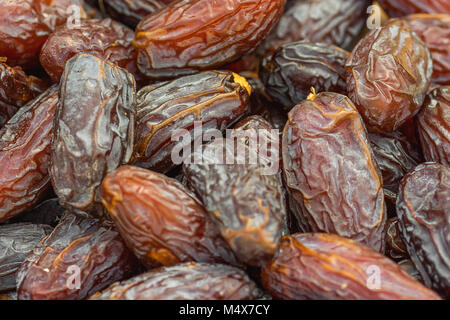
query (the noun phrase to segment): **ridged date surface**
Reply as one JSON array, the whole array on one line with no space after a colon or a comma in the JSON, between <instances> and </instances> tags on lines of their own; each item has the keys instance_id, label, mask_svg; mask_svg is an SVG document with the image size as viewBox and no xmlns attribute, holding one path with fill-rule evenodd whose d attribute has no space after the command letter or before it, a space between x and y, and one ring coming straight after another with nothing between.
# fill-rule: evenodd
<instances>
[{"instance_id":1,"label":"ridged date surface","mask_svg":"<svg viewBox=\"0 0 450 320\"><path fill-rule=\"evenodd\" d=\"M47 225L26 223L16 223L18 224L0 225L0 292L11 289L16 289L16 272L26 257L41 240L52 231L51 227Z\"/></svg>"},{"instance_id":2,"label":"ridged date surface","mask_svg":"<svg viewBox=\"0 0 450 320\"><path fill-rule=\"evenodd\" d=\"M426 300L440 300L439 296L403 271L395 262L368 247L351 240L330 234L298 233L290 236L286 236L281 239L280 247L273 261L262 268L262 280L264 288L276 299L294 299L298 300L309 299L332 300L407 300L411 299ZM380 277L379 283L373 278L374 274Z\"/></svg>"},{"instance_id":3,"label":"ridged date surface","mask_svg":"<svg viewBox=\"0 0 450 320\"><path fill-rule=\"evenodd\" d=\"M63 26L49 36L40 53L40 62L46 71L54 82L59 82L67 61L75 55L80 52L92 54L109 61L121 67L126 69L136 77L136 81L141 80L142 75L139 74L136 64L136 52L132 45L134 34L132 30L125 26L111 19L93 19L82 21L78 26Z\"/></svg>"},{"instance_id":4,"label":"ridged date surface","mask_svg":"<svg viewBox=\"0 0 450 320\"><path fill-rule=\"evenodd\" d=\"M244 271L230 266L218 264L194 263L186 263L175 266L158 268L120 283L114 284L102 292L94 295L91 299L98 300L253 300L261 297L262 292Z\"/></svg>"},{"instance_id":5,"label":"ridged date surface","mask_svg":"<svg viewBox=\"0 0 450 320\"><path fill-rule=\"evenodd\" d=\"M103 2L106 10L110 16L116 20L124 23L133 28L135 28L140 21L144 19L147 15L151 14L165 6L163 1L155 0L104 0Z\"/></svg>"},{"instance_id":6,"label":"ridged date surface","mask_svg":"<svg viewBox=\"0 0 450 320\"><path fill-rule=\"evenodd\" d=\"M283 11L285 0L229 0L225 1L197 0L185 0L172 2L166 7L142 20L137 27L134 45L138 50L138 56L137 61L139 69L147 76L153 78L166 78L195 73L199 71L217 68L239 58L255 49L261 41L278 21Z\"/></svg>"},{"instance_id":7,"label":"ridged date surface","mask_svg":"<svg viewBox=\"0 0 450 320\"><path fill-rule=\"evenodd\" d=\"M248 103L251 90L246 80L236 74L225 71L208 71L194 75L182 77L175 80L142 88L137 95L137 109L136 144L133 164L160 172L165 173L171 170L175 165L172 161L172 150L179 141L172 141L172 135L176 129L185 129L190 131L192 140L199 138L194 136L194 121L201 121L203 131L213 129L224 130L238 121L248 110Z\"/></svg>"},{"instance_id":8,"label":"ridged date surface","mask_svg":"<svg viewBox=\"0 0 450 320\"><path fill-rule=\"evenodd\" d=\"M381 27L371 31L356 45L346 63L347 75L347 82L349 98L354 102L363 118L368 129L372 131L391 132L396 130L404 123L418 112L423 102L431 80L433 65L430 52L423 42L408 28L399 25L394 21L385 24Z\"/></svg>"},{"instance_id":9,"label":"ridged date surface","mask_svg":"<svg viewBox=\"0 0 450 320\"><path fill-rule=\"evenodd\" d=\"M20 109L0 130L0 222L3 222L31 208L40 201L50 186L50 180L48 172L52 136L53 132L53 120L58 101L58 89L56 85L43 92L39 97Z\"/></svg>"},{"instance_id":10,"label":"ridged date surface","mask_svg":"<svg viewBox=\"0 0 450 320\"><path fill-rule=\"evenodd\" d=\"M27 257L17 273L17 288L19 300L60 300L85 299L94 293L105 288L113 283L134 276L138 267L137 260L126 247L119 234L109 225L103 225L96 219L74 214L67 212L53 232L39 243Z\"/></svg>"},{"instance_id":11,"label":"ridged date surface","mask_svg":"<svg viewBox=\"0 0 450 320\"><path fill-rule=\"evenodd\" d=\"M102 193L103 203L127 244L146 267L167 266L174 265L182 262L195 261L213 263L237 264L234 254L221 236L218 229L200 203L190 196L183 186L177 181L161 174L144 169L130 166L123 166L105 178L102 187Z\"/></svg>"},{"instance_id":12,"label":"ridged date surface","mask_svg":"<svg viewBox=\"0 0 450 320\"><path fill-rule=\"evenodd\" d=\"M399 227L402 237L413 262L420 273L426 285L435 289L445 298L450 298L450 176L450 169L436 163L425 163L417 167L405 176L401 183L397 205L397 212L399 220Z\"/></svg>"},{"instance_id":13,"label":"ridged date surface","mask_svg":"<svg viewBox=\"0 0 450 320\"><path fill-rule=\"evenodd\" d=\"M291 1L292 5L288 4L287 9L277 25L258 49L258 54L265 56L271 55L281 45L302 40L307 40L317 43L322 43L333 44L346 50L351 50L366 22L367 16L366 12L369 5L369 1L363 0L310 0L306 1Z\"/></svg>"},{"instance_id":14,"label":"ridged date surface","mask_svg":"<svg viewBox=\"0 0 450 320\"><path fill-rule=\"evenodd\" d=\"M60 99L54 121L54 134L51 153L50 174L54 190L63 207L93 212L102 205L98 190L104 177L121 165L127 163L131 158L134 142L135 110L135 82L131 74L111 63L89 54L79 54L68 61L60 86Z\"/></svg>"},{"instance_id":15,"label":"ridged date surface","mask_svg":"<svg viewBox=\"0 0 450 320\"><path fill-rule=\"evenodd\" d=\"M320 43L313 43L306 41L301 41L284 45L276 51L271 59L264 60L260 72L261 78L270 96L283 105L288 111L307 97L313 86L317 92L334 92L344 94L347 92L346 83L346 73L344 65L350 53L332 45Z\"/></svg>"},{"instance_id":16,"label":"ridged date surface","mask_svg":"<svg viewBox=\"0 0 450 320\"><path fill-rule=\"evenodd\" d=\"M401 237L398 225L398 219L399 218L395 217L388 220L387 224L386 233L386 251L385 255L394 260L395 261L402 261L406 259L409 259L409 255L407 251L406 246L403 241Z\"/></svg>"},{"instance_id":17,"label":"ridged date surface","mask_svg":"<svg viewBox=\"0 0 450 320\"><path fill-rule=\"evenodd\" d=\"M389 16L394 17L407 16L405 15L416 13L435 13L450 14L450 3L446 0L378 0L382 8L387 12Z\"/></svg>"},{"instance_id":18,"label":"ridged date surface","mask_svg":"<svg viewBox=\"0 0 450 320\"><path fill-rule=\"evenodd\" d=\"M437 88L428 95L420 112L417 117L417 124L419 136L424 156L427 161L433 161L438 162L450 168L450 86Z\"/></svg>"},{"instance_id":19,"label":"ridged date surface","mask_svg":"<svg viewBox=\"0 0 450 320\"><path fill-rule=\"evenodd\" d=\"M384 245L384 235L383 231L386 221L385 207L382 178L368 140L367 132L353 103L345 96L334 93L320 93L309 98L292 109L289 114L289 119L283 133L282 151L286 186L292 200L293 209L302 231L331 233L357 240L382 252Z\"/></svg>"}]
</instances>

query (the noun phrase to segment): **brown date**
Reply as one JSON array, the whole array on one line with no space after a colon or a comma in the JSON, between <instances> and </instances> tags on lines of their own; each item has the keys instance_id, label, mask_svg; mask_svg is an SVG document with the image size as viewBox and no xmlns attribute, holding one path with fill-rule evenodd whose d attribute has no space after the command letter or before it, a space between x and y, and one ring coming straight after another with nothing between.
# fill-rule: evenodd
<instances>
[{"instance_id":1,"label":"brown date","mask_svg":"<svg viewBox=\"0 0 450 320\"><path fill-rule=\"evenodd\" d=\"M137 26L134 44L138 51L137 63L140 71L150 78L168 78L195 73L199 71L217 68L233 61L253 51L278 21L281 16L286 0L228 0L224 3L219 1L203 0L184 0L172 2L166 7L144 18Z\"/></svg>"},{"instance_id":2,"label":"brown date","mask_svg":"<svg viewBox=\"0 0 450 320\"><path fill-rule=\"evenodd\" d=\"M48 172L54 116L58 101L58 89L56 85L51 87L46 91L23 107L0 129L0 222L3 222L28 210L33 208L45 195L50 186L50 180Z\"/></svg>"},{"instance_id":3,"label":"brown date","mask_svg":"<svg viewBox=\"0 0 450 320\"><path fill-rule=\"evenodd\" d=\"M376 250L383 252L384 248L383 231L386 221L385 205L382 178L368 140L368 136L361 118L352 102L345 96L335 93L319 93L300 103L290 111L289 118L283 133L282 152L286 184L300 229L305 232L320 232L333 233L359 241L372 247Z\"/></svg>"},{"instance_id":4,"label":"brown date","mask_svg":"<svg viewBox=\"0 0 450 320\"><path fill-rule=\"evenodd\" d=\"M155 269L143 274L122 282L111 285L109 288L92 296L91 299L96 300L253 300L262 297L262 292L252 280L248 276L245 272L235 267L219 264L195 263L191 262L169 267L163 267Z\"/></svg>"},{"instance_id":5,"label":"brown date","mask_svg":"<svg viewBox=\"0 0 450 320\"><path fill-rule=\"evenodd\" d=\"M102 196L104 205L128 246L146 267L169 266L184 262L193 261L213 263L224 263L238 265L235 256L220 234L214 223L209 217L201 204L189 194L187 190L177 181L161 174L133 166L123 166L105 177L102 187Z\"/></svg>"},{"instance_id":6,"label":"brown date","mask_svg":"<svg viewBox=\"0 0 450 320\"><path fill-rule=\"evenodd\" d=\"M105 288L113 283L134 276L139 267L137 260L126 247L119 234L110 225L102 224L96 219L66 212L58 225L49 236L45 238L33 249L19 269L17 276L17 290L19 300L61 300L84 299L96 292ZM75 282L73 275L78 273L79 287Z\"/></svg>"},{"instance_id":7,"label":"brown date","mask_svg":"<svg viewBox=\"0 0 450 320\"><path fill-rule=\"evenodd\" d=\"M245 78L233 73L225 71L209 71L183 77L167 82L152 85L142 88L137 95L137 110L136 143L133 160L133 164L159 172L166 173L175 167L172 158L172 151L179 141L171 141L174 130L186 129L190 132L192 141L201 137L195 136L194 127L194 121L201 121L202 129L200 133L212 129L218 129L223 131L238 121L248 110L248 104L251 90Z\"/></svg>"},{"instance_id":8,"label":"brown date","mask_svg":"<svg viewBox=\"0 0 450 320\"><path fill-rule=\"evenodd\" d=\"M105 9L111 17L126 24L127 25L132 28L135 28L139 22L145 18L148 15L157 11L165 6L164 2L159 0L103 0L103 2Z\"/></svg>"},{"instance_id":9,"label":"brown date","mask_svg":"<svg viewBox=\"0 0 450 320\"><path fill-rule=\"evenodd\" d=\"M383 9L392 17L396 17L405 16L409 14L418 13L437 13L450 14L450 2L447 0L377 0Z\"/></svg>"},{"instance_id":10,"label":"brown date","mask_svg":"<svg viewBox=\"0 0 450 320\"><path fill-rule=\"evenodd\" d=\"M421 144L425 159L428 161L433 161L438 162L450 168L450 86L446 86L435 89L427 96L420 112L417 116L416 119Z\"/></svg>"},{"instance_id":11,"label":"brown date","mask_svg":"<svg viewBox=\"0 0 450 320\"><path fill-rule=\"evenodd\" d=\"M400 235L400 232L398 226L398 219L399 218L395 217L388 220L386 230L386 250L385 255L394 260L395 261L401 261L407 259L409 259L409 255L407 251L406 247Z\"/></svg>"},{"instance_id":12,"label":"brown date","mask_svg":"<svg viewBox=\"0 0 450 320\"><path fill-rule=\"evenodd\" d=\"M419 37L408 28L398 25L394 22L386 22L382 27L372 30L356 45L346 63L347 75L347 82L349 98L354 102L364 120L369 131L390 132L397 130L404 123L418 112L423 102L431 80L433 64L429 50Z\"/></svg>"},{"instance_id":13,"label":"brown date","mask_svg":"<svg viewBox=\"0 0 450 320\"><path fill-rule=\"evenodd\" d=\"M406 273L403 269L390 259L371 249L355 241L330 234L298 233L290 236L286 236L281 239L280 246L272 262L262 268L262 280L264 288L276 299L288 299L301 300L305 299L336 300L407 300L411 299L426 300L440 300L439 296ZM374 275L379 277L379 281L375 280Z\"/></svg>"},{"instance_id":14,"label":"brown date","mask_svg":"<svg viewBox=\"0 0 450 320\"><path fill-rule=\"evenodd\" d=\"M108 61L103 60L93 55L81 53L68 60L60 85L59 102L55 115L54 128L54 136L51 149L50 175L53 188L63 207L76 209L100 215L102 209L99 189L104 177L121 165L127 163L131 158L134 142L135 112L135 81L131 74Z\"/></svg>"},{"instance_id":15,"label":"brown date","mask_svg":"<svg viewBox=\"0 0 450 320\"><path fill-rule=\"evenodd\" d=\"M58 198L54 198L43 201L36 206L26 212L23 213L18 216L8 220L8 223L14 223L27 222L37 224L46 224L55 227L59 222L62 215L66 209L60 206Z\"/></svg>"},{"instance_id":16,"label":"brown date","mask_svg":"<svg viewBox=\"0 0 450 320\"><path fill-rule=\"evenodd\" d=\"M406 175L401 182L397 202L397 213L399 221L399 228L401 235L411 259L428 287L432 287L446 299L450 299L450 173L450 169L437 163L425 163L420 165Z\"/></svg>"}]
</instances>

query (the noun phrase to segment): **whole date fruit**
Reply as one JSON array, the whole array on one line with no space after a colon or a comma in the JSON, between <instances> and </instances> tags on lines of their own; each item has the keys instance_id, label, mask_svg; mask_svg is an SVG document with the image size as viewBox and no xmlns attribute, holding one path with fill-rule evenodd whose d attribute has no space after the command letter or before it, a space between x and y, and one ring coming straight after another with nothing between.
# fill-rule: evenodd
<instances>
[{"instance_id":1,"label":"whole date fruit","mask_svg":"<svg viewBox=\"0 0 450 320\"><path fill-rule=\"evenodd\" d=\"M251 90L245 78L233 73L225 71L208 71L183 77L167 82L152 85L142 88L137 95L137 110L136 143L133 160L135 165L156 171L166 173L175 167L172 155L175 146L186 142L172 141L174 130L188 130L192 141L200 138L207 130L216 129L223 131L238 121L248 110L248 104ZM196 135L194 121L201 121L201 128Z\"/></svg>"},{"instance_id":2,"label":"whole date fruit","mask_svg":"<svg viewBox=\"0 0 450 320\"><path fill-rule=\"evenodd\" d=\"M349 56L349 53L335 46L321 43L313 43L306 41L298 42L286 44L277 49L271 58L263 60L260 72L261 78L270 96L283 105L285 109L289 110L308 96L312 86L318 92L333 92L346 94L346 71L344 66L346 61Z\"/></svg>"},{"instance_id":3,"label":"whole date fruit","mask_svg":"<svg viewBox=\"0 0 450 320\"><path fill-rule=\"evenodd\" d=\"M96 292L105 288L115 282L134 276L138 268L137 260L127 248L118 233L109 225L101 223L96 219L66 212L58 225L49 236L42 240L31 252L21 266L17 274L17 290L19 300L61 300L84 299Z\"/></svg>"},{"instance_id":4,"label":"whole date fruit","mask_svg":"<svg viewBox=\"0 0 450 320\"><path fill-rule=\"evenodd\" d=\"M418 112L423 102L431 80L433 65L430 52L424 43L419 39L417 35L408 28L387 22L382 27L372 30L356 45L346 63L347 75L347 82L349 98L354 102L364 120L367 127L370 131L389 132L395 131L404 123Z\"/></svg>"},{"instance_id":5,"label":"whole date fruit","mask_svg":"<svg viewBox=\"0 0 450 320\"><path fill-rule=\"evenodd\" d=\"M33 208L43 197L51 185L48 170L53 129L53 120L58 101L58 89L56 85L51 87L46 91L23 107L0 129L0 223Z\"/></svg>"},{"instance_id":6,"label":"whole date fruit","mask_svg":"<svg viewBox=\"0 0 450 320\"><path fill-rule=\"evenodd\" d=\"M118 21L120 21L133 28L135 28L140 21L150 14L155 12L165 6L163 2L159 0L102 0L106 10L110 16Z\"/></svg>"},{"instance_id":7,"label":"whole date fruit","mask_svg":"<svg viewBox=\"0 0 450 320\"><path fill-rule=\"evenodd\" d=\"M238 265L233 253L200 203L190 196L186 189L179 182L164 175L141 168L129 166L123 166L105 177L102 187L102 196L104 205L128 246L147 268L174 265L182 262L195 261L213 263L224 263Z\"/></svg>"},{"instance_id":8,"label":"whole date fruit","mask_svg":"<svg viewBox=\"0 0 450 320\"><path fill-rule=\"evenodd\" d=\"M437 294L424 286L409 275L393 261L379 253L355 241L330 234L299 233L283 237L278 250L272 262L262 268L262 280L264 288L276 299L361 300L403 300L408 299L429 300L441 300Z\"/></svg>"},{"instance_id":9,"label":"whole date fruit","mask_svg":"<svg viewBox=\"0 0 450 320\"><path fill-rule=\"evenodd\" d=\"M17 224L0 225L0 292L12 289L16 289L16 272L19 267L26 257L41 240L52 231L51 227L47 225L26 223L15 223Z\"/></svg>"},{"instance_id":10,"label":"whole date fruit","mask_svg":"<svg viewBox=\"0 0 450 320\"><path fill-rule=\"evenodd\" d=\"M397 211L401 235L413 262L423 278L425 285L434 289L445 298L450 299L450 253L448 249L450 245L450 169L437 163L425 163L420 165L406 175L401 182L397 204Z\"/></svg>"},{"instance_id":11,"label":"whole date fruit","mask_svg":"<svg viewBox=\"0 0 450 320\"><path fill-rule=\"evenodd\" d=\"M319 93L300 103L290 111L289 118L283 133L282 152L286 184L300 229L305 232L321 232L332 233L359 241L370 246L378 251L384 252L384 228L386 221L384 193L381 175L370 145L364 125L353 103L345 96L335 93Z\"/></svg>"},{"instance_id":12,"label":"whole date fruit","mask_svg":"<svg viewBox=\"0 0 450 320\"><path fill-rule=\"evenodd\" d=\"M54 121L54 136L51 149L50 174L53 188L63 207L101 214L97 209L102 208L99 189L104 177L121 165L127 163L131 158L134 142L135 112L135 81L131 74L110 62L89 54L82 53L75 56L68 61L60 84L60 99Z\"/></svg>"},{"instance_id":13,"label":"whole date fruit","mask_svg":"<svg viewBox=\"0 0 450 320\"><path fill-rule=\"evenodd\" d=\"M59 82L64 70L67 61L75 55L80 52L92 54L116 64L121 67L126 69L133 74L138 82L142 80L142 75L138 72L136 64L136 52L132 45L134 34L132 30L116 21L109 19L96 19L86 20L75 26L64 26L60 28L55 32L51 34L42 48L40 56L40 62L45 70L54 82Z\"/></svg>"},{"instance_id":14,"label":"whole date fruit","mask_svg":"<svg viewBox=\"0 0 450 320\"><path fill-rule=\"evenodd\" d=\"M278 48L284 44L305 40L317 43L325 43L335 45L346 50L351 50L359 35L366 23L369 1L365 0L297 0L288 6L280 21L262 44L257 51L260 56L265 57L269 56Z\"/></svg>"},{"instance_id":15,"label":"whole date fruit","mask_svg":"<svg viewBox=\"0 0 450 320\"><path fill-rule=\"evenodd\" d=\"M450 14L450 3L446 0L386 0L378 0L379 3L389 16L393 17L397 17L404 16L409 14L418 13L437 13Z\"/></svg>"},{"instance_id":16,"label":"whole date fruit","mask_svg":"<svg viewBox=\"0 0 450 320\"><path fill-rule=\"evenodd\" d=\"M109 288L92 296L91 299L96 300L252 300L260 298L263 294L257 286L248 276L245 272L235 267L219 264L194 263L190 262L170 267L163 267L155 269L143 274L122 282L111 285Z\"/></svg>"},{"instance_id":17,"label":"whole date fruit","mask_svg":"<svg viewBox=\"0 0 450 320\"><path fill-rule=\"evenodd\" d=\"M427 96L420 112L417 117L417 125L421 144L425 159L428 161L433 161L438 162L450 168L450 86L437 88Z\"/></svg>"},{"instance_id":18,"label":"whole date fruit","mask_svg":"<svg viewBox=\"0 0 450 320\"><path fill-rule=\"evenodd\" d=\"M228 0L224 3L210 0L183 0L172 2L166 7L146 17L137 25L134 44L138 51L137 64L142 73L151 78L168 78L195 73L199 71L217 68L233 61L253 51L278 21L283 11L285 0Z\"/></svg>"}]
</instances>

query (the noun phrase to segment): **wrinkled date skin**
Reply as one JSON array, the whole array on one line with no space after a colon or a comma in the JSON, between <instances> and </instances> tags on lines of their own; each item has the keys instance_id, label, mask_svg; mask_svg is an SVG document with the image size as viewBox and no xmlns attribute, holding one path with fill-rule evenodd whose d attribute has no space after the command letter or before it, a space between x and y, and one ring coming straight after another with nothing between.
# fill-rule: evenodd
<instances>
[{"instance_id":1,"label":"wrinkled date skin","mask_svg":"<svg viewBox=\"0 0 450 320\"><path fill-rule=\"evenodd\" d=\"M137 260L125 245L119 234L109 225L103 225L96 219L66 212L59 224L48 237L44 239L33 249L19 269L17 275L17 290L19 300L62 300L85 299L94 293L107 287L113 283L135 275L139 267ZM75 284L74 273L78 273L79 287Z\"/></svg>"},{"instance_id":2,"label":"wrinkled date skin","mask_svg":"<svg viewBox=\"0 0 450 320\"><path fill-rule=\"evenodd\" d=\"M353 103L345 96L335 93L321 93L310 97L289 111L289 119L283 133L282 151L286 186L292 200L292 209L296 215L300 229L305 232L321 232L332 233L359 241L383 253L384 248L384 228L386 221L384 193L381 174L370 146L364 125Z\"/></svg>"},{"instance_id":3,"label":"wrinkled date skin","mask_svg":"<svg viewBox=\"0 0 450 320\"><path fill-rule=\"evenodd\" d=\"M75 55L80 52L92 54L109 61L127 70L135 76L137 82L142 81L142 75L138 72L136 64L136 52L132 45L134 34L132 30L125 26L111 19L94 19L82 21L78 26L64 26L60 28L55 32L51 34L41 50L40 61L43 67L54 82L59 82L65 67L67 61Z\"/></svg>"},{"instance_id":4,"label":"wrinkled date skin","mask_svg":"<svg viewBox=\"0 0 450 320\"><path fill-rule=\"evenodd\" d=\"M387 12L389 16L394 17L398 17L405 16L409 14L418 13L437 13L450 14L450 2L447 0L377 0L383 9Z\"/></svg>"},{"instance_id":5,"label":"wrinkled date skin","mask_svg":"<svg viewBox=\"0 0 450 320\"><path fill-rule=\"evenodd\" d=\"M276 299L286 299L299 300L308 299L331 300L440 300L439 296L403 271L395 262L375 251L355 241L330 234L297 233L290 236L286 236L281 239L280 246L273 261L262 268L262 280L264 288ZM375 284L372 278L376 271L382 280Z\"/></svg>"},{"instance_id":6,"label":"wrinkled date skin","mask_svg":"<svg viewBox=\"0 0 450 320\"><path fill-rule=\"evenodd\" d=\"M42 46L51 32L55 31L56 27L65 23L74 24L71 17L75 11L74 8L78 8L79 18L86 18L86 14L82 6L78 5L77 1L73 0L0 0L0 55L8 57L8 65L14 66L19 65L27 69L36 68L39 63L39 52ZM71 10L67 9L72 5Z\"/></svg>"},{"instance_id":7,"label":"wrinkled date skin","mask_svg":"<svg viewBox=\"0 0 450 320\"><path fill-rule=\"evenodd\" d=\"M143 274L122 282L114 284L105 290L92 296L91 299L96 300L252 300L260 298L263 293L244 271L234 267L220 264L216 264L196 263L190 262L170 267L163 267L155 269Z\"/></svg>"},{"instance_id":8,"label":"wrinkled date skin","mask_svg":"<svg viewBox=\"0 0 450 320\"><path fill-rule=\"evenodd\" d=\"M289 6L277 25L258 49L258 54L264 57L269 56L282 45L303 40L308 40L312 42L332 44L337 46L346 50L351 50L359 35L366 23L367 16L366 12L370 2L366 0L308 0L306 1L291 1L294 3Z\"/></svg>"},{"instance_id":9,"label":"wrinkled date skin","mask_svg":"<svg viewBox=\"0 0 450 320\"><path fill-rule=\"evenodd\" d=\"M450 245L450 169L437 163L426 163L420 165L405 176L400 185L399 195L397 201L397 211L399 222L399 230L413 262L428 287L432 287L445 298L450 298L450 253L448 249Z\"/></svg>"},{"instance_id":10,"label":"wrinkled date skin","mask_svg":"<svg viewBox=\"0 0 450 320\"><path fill-rule=\"evenodd\" d=\"M433 65L430 52L423 42L408 28L396 25L395 20L392 24L388 22L381 27L371 31L356 45L346 63L347 75L347 82L349 98L354 102L364 120L369 131L388 132L395 131L404 123L418 112L425 98L431 79Z\"/></svg>"},{"instance_id":11,"label":"wrinkled date skin","mask_svg":"<svg viewBox=\"0 0 450 320\"><path fill-rule=\"evenodd\" d=\"M190 196L183 186L177 181L161 174L137 167L123 166L106 177L102 186L102 193L103 203L127 244L146 267L167 266L174 265L182 262L195 261L213 263L224 263L238 265L233 253L200 203Z\"/></svg>"},{"instance_id":12,"label":"wrinkled date skin","mask_svg":"<svg viewBox=\"0 0 450 320\"><path fill-rule=\"evenodd\" d=\"M48 84L44 81L33 76L27 76L20 67L15 67L13 68L4 63L5 59L0 58L0 128L16 113L18 109L43 92L48 88Z\"/></svg>"},{"instance_id":13,"label":"wrinkled date skin","mask_svg":"<svg viewBox=\"0 0 450 320\"><path fill-rule=\"evenodd\" d=\"M79 54L68 61L60 85L60 99L55 116L54 127L54 136L51 149L50 174L53 188L63 207L76 209L101 215L101 201L99 191L103 178L122 164L126 164L131 158L134 142L135 112L136 99L135 94L135 82L131 74L111 63L89 54Z\"/></svg>"},{"instance_id":14,"label":"wrinkled date skin","mask_svg":"<svg viewBox=\"0 0 450 320\"><path fill-rule=\"evenodd\" d=\"M306 98L310 92L313 86L317 92L334 92L343 94L347 94L345 62L349 56L349 53L335 46L321 43L313 43L306 41L301 41L284 45L276 51L272 58L263 60L262 66L260 70L261 78L270 96L283 105L286 110L289 110Z\"/></svg>"},{"instance_id":15,"label":"wrinkled date skin","mask_svg":"<svg viewBox=\"0 0 450 320\"><path fill-rule=\"evenodd\" d=\"M248 111L248 105L251 89L246 80L238 75L227 71L206 71L198 74L182 77L175 80L145 87L140 90L137 95L137 109L136 142L133 160L133 164L159 172L166 173L176 166L172 161L172 152L174 147L181 142L171 140L174 130L187 129L191 135L192 140L201 138L194 135L194 121L201 121L202 129L200 134L210 129L224 130L240 120Z\"/></svg>"},{"instance_id":16,"label":"wrinkled date skin","mask_svg":"<svg viewBox=\"0 0 450 320\"><path fill-rule=\"evenodd\" d=\"M19 110L0 130L0 222L3 222L28 210L33 208L45 195L50 186L50 181L48 170L53 129L53 120L58 101L58 86L53 86Z\"/></svg>"},{"instance_id":17,"label":"wrinkled date skin","mask_svg":"<svg viewBox=\"0 0 450 320\"><path fill-rule=\"evenodd\" d=\"M246 160L228 146L236 144L236 150L243 151L250 157L251 152L258 152L250 143L249 147L239 138L227 139L217 138L203 149L203 145L196 149L193 155L193 161L188 157L183 164L183 171L190 187L196 193L219 228L221 233L235 253L239 260L251 266L260 266L272 258L281 235L286 215L284 199L279 178L276 171L271 173L266 170L269 164L263 156L257 157L258 163L240 162L245 164L239 164L239 160ZM232 164L225 164L225 159L233 159ZM203 154L203 161L197 162L196 157L200 159ZM277 146L274 151L279 151Z\"/></svg>"},{"instance_id":18,"label":"wrinkled date skin","mask_svg":"<svg viewBox=\"0 0 450 320\"><path fill-rule=\"evenodd\" d=\"M388 220L387 224L386 233L386 256L387 256L395 261L402 261L406 259L409 259L409 255L407 251L406 247L400 235L400 232L398 226L398 219L399 218L395 217Z\"/></svg>"},{"instance_id":19,"label":"wrinkled date skin","mask_svg":"<svg viewBox=\"0 0 450 320\"><path fill-rule=\"evenodd\" d=\"M228 0L224 3L219 1L203 0L185 0L172 2L166 7L148 16L140 22L136 29L134 44L138 51L137 63L139 68L148 78L166 78L195 73L199 71L217 68L233 61L253 51L278 21L283 11L286 0Z\"/></svg>"},{"instance_id":20,"label":"wrinkled date skin","mask_svg":"<svg viewBox=\"0 0 450 320\"><path fill-rule=\"evenodd\" d=\"M425 159L428 161L433 161L438 162L450 168L450 86L438 88L428 95L420 112L417 117L417 125L421 144Z\"/></svg>"},{"instance_id":21,"label":"wrinkled date skin","mask_svg":"<svg viewBox=\"0 0 450 320\"><path fill-rule=\"evenodd\" d=\"M26 223L16 223L18 224L0 225L0 292L7 290L16 288L16 277L15 273L27 256L42 239L52 231L51 227L47 225Z\"/></svg>"},{"instance_id":22,"label":"wrinkled date skin","mask_svg":"<svg viewBox=\"0 0 450 320\"><path fill-rule=\"evenodd\" d=\"M160 9L165 6L163 1L156 0L103 0L104 5L106 10L110 16L116 20L124 23L132 28L135 28L141 20L142 20L148 15Z\"/></svg>"}]
</instances>

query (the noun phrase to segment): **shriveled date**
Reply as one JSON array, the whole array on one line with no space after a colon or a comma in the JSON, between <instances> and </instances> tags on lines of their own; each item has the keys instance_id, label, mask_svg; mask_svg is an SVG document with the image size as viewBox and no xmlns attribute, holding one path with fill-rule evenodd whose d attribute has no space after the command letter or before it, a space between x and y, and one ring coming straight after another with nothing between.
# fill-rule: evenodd
<instances>
[{"instance_id":1,"label":"shriveled date","mask_svg":"<svg viewBox=\"0 0 450 320\"><path fill-rule=\"evenodd\" d=\"M376 250L383 252L384 242L384 228L386 219L382 177L370 146L364 125L353 103L345 96L334 93L321 93L310 97L290 111L288 122L284 130L282 148L285 180L297 220L302 231L333 233L359 241L372 247Z\"/></svg>"},{"instance_id":2,"label":"shriveled date","mask_svg":"<svg viewBox=\"0 0 450 320\"><path fill-rule=\"evenodd\" d=\"M98 293L90 298L94 300L252 300L260 298L263 294L257 286L248 276L245 272L235 267L219 264L193 263L185 263L175 266L157 268L143 274L122 282L114 284L102 292Z\"/></svg>"},{"instance_id":3,"label":"shriveled date","mask_svg":"<svg viewBox=\"0 0 450 320\"><path fill-rule=\"evenodd\" d=\"M298 233L290 236L286 236L281 239L280 247L274 259L262 269L262 280L264 288L275 298L280 299L363 300L407 300L411 299L426 300L440 300L439 296L406 273L402 268L385 256L355 241L330 234Z\"/></svg>"},{"instance_id":4,"label":"shriveled date","mask_svg":"<svg viewBox=\"0 0 450 320\"><path fill-rule=\"evenodd\" d=\"M103 0L103 3L108 14L115 19L124 23L133 28L135 28L140 21L144 19L147 15L151 14L165 6L164 1L156 0Z\"/></svg>"},{"instance_id":5,"label":"shriveled date","mask_svg":"<svg viewBox=\"0 0 450 320\"><path fill-rule=\"evenodd\" d=\"M213 69L233 61L254 50L261 41L278 21L283 11L285 0L228 0L224 2L205 0L184 0L171 2L168 6L144 18L137 26L134 45L138 50L137 64L140 70L147 76L153 78L167 78L194 73L203 70Z\"/></svg>"},{"instance_id":6,"label":"shriveled date","mask_svg":"<svg viewBox=\"0 0 450 320\"><path fill-rule=\"evenodd\" d=\"M450 175L450 169L437 163L426 163L420 165L405 176L400 185L399 195L397 201L397 211L401 235L413 262L423 279L426 285L435 289L445 298L450 298Z\"/></svg>"},{"instance_id":7,"label":"shriveled date","mask_svg":"<svg viewBox=\"0 0 450 320\"><path fill-rule=\"evenodd\" d=\"M102 186L102 193L103 203L128 246L146 267L167 266L190 261L217 263L237 264L234 254L221 236L217 228L202 206L187 191L181 183L164 175L141 168L129 166L123 166L106 177Z\"/></svg>"},{"instance_id":8,"label":"shriveled date","mask_svg":"<svg viewBox=\"0 0 450 320\"><path fill-rule=\"evenodd\" d=\"M418 13L435 13L450 14L450 2L447 0L378 0L383 9L392 17L396 17L405 16L409 14Z\"/></svg>"},{"instance_id":9,"label":"shriveled date","mask_svg":"<svg viewBox=\"0 0 450 320\"><path fill-rule=\"evenodd\" d=\"M102 206L98 190L104 177L121 165L127 163L131 157L134 141L135 111L135 82L131 74L111 63L89 54L79 54L68 61L60 86L60 99L54 121L54 137L52 143L50 173L52 184L62 206L87 211L95 212Z\"/></svg>"}]
</instances>

